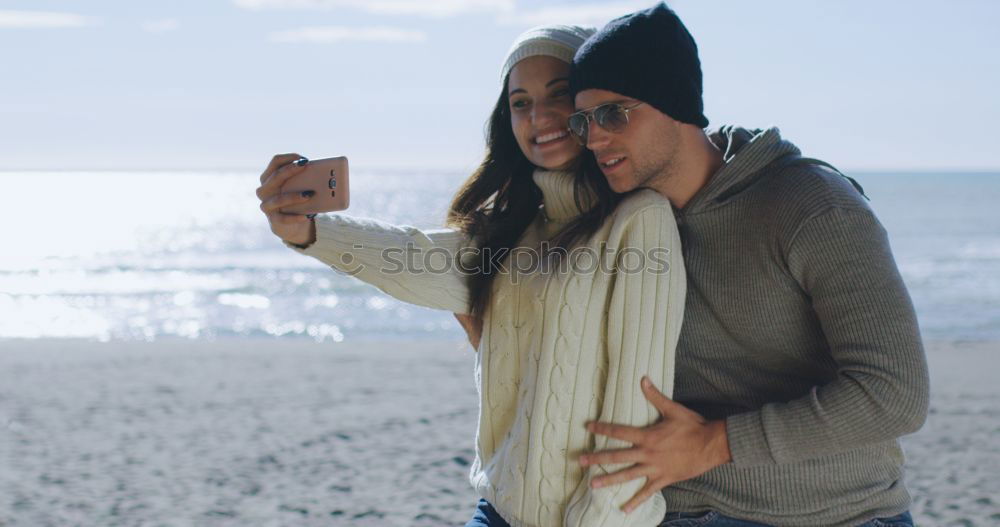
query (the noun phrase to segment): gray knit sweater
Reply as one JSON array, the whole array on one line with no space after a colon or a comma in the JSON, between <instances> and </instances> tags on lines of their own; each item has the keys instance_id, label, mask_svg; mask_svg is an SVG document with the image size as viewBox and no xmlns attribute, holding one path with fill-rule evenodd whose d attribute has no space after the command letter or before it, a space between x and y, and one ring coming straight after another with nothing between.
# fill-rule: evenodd
<instances>
[{"instance_id":1,"label":"gray knit sweater","mask_svg":"<svg viewBox=\"0 0 1000 527\"><path fill-rule=\"evenodd\" d=\"M898 514L909 507L910 497L903 483L903 455L897 438L920 429L928 409L929 379L923 347L912 303L894 262L885 231L863 197L845 177L821 165L786 162L800 151L773 128L766 131L724 127L710 137L724 152L724 165L681 211L677 211L688 281L685 316L677 352L675 399L710 419L725 418L733 461L663 490L668 510L693 512L715 508L724 514L778 526L855 526L873 518Z\"/></svg>"}]
</instances>

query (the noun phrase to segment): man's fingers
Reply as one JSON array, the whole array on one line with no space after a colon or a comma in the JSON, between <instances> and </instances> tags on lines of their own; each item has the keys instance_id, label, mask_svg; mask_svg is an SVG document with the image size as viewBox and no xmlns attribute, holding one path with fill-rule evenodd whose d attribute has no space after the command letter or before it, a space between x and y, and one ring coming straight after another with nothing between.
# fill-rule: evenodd
<instances>
[{"instance_id":1,"label":"man's fingers","mask_svg":"<svg viewBox=\"0 0 1000 527\"><path fill-rule=\"evenodd\" d=\"M640 384L645 397L664 417L681 412L692 412L684 406L672 400L665 395L650 381L648 377L644 376Z\"/></svg>"},{"instance_id":2,"label":"man's fingers","mask_svg":"<svg viewBox=\"0 0 1000 527\"><path fill-rule=\"evenodd\" d=\"M665 485L661 485L656 481L650 478L642 489L621 508L626 514L630 513L642 503L649 498L655 493L660 491Z\"/></svg>"},{"instance_id":3,"label":"man's fingers","mask_svg":"<svg viewBox=\"0 0 1000 527\"><path fill-rule=\"evenodd\" d=\"M638 478L650 475L653 471L653 467L646 465L638 465L609 474L593 478L591 482L591 488L597 488L606 487L612 485L624 483Z\"/></svg>"},{"instance_id":4,"label":"man's fingers","mask_svg":"<svg viewBox=\"0 0 1000 527\"><path fill-rule=\"evenodd\" d=\"M267 167L261 175L259 181L263 184L265 182L269 175L273 173L279 167L302 157L304 157L296 153L289 153L285 154L279 154L274 156Z\"/></svg>"},{"instance_id":5,"label":"man's fingers","mask_svg":"<svg viewBox=\"0 0 1000 527\"><path fill-rule=\"evenodd\" d=\"M597 422L592 422L587 425L587 429L593 433L624 440L634 444L639 443L643 436L643 430L636 427Z\"/></svg>"},{"instance_id":6,"label":"man's fingers","mask_svg":"<svg viewBox=\"0 0 1000 527\"><path fill-rule=\"evenodd\" d=\"M634 447L620 449L608 450L581 455L579 459L580 465L585 467L590 465L599 464L638 463L646 460L639 449Z\"/></svg>"}]
</instances>

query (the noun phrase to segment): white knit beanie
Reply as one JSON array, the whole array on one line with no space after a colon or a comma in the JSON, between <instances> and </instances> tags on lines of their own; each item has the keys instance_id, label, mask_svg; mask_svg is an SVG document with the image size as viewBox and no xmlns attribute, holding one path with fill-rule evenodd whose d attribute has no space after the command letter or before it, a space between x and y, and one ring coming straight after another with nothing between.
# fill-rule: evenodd
<instances>
[{"instance_id":1,"label":"white knit beanie","mask_svg":"<svg viewBox=\"0 0 1000 527\"><path fill-rule=\"evenodd\" d=\"M575 53L585 40L596 32L596 28L586 28L578 26L556 25L545 25L532 28L519 35L510 48L501 68L500 77L501 83L517 63L526 58L540 55L553 57L571 64Z\"/></svg>"}]
</instances>

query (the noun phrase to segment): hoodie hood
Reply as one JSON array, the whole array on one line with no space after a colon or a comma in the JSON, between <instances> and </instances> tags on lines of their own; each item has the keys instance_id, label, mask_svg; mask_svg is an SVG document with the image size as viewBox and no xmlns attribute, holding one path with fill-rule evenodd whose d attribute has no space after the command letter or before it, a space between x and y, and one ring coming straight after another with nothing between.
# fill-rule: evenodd
<instances>
[{"instance_id":1,"label":"hoodie hood","mask_svg":"<svg viewBox=\"0 0 1000 527\"><path fill-rule=\"evenodd\" d=\"M791 155L800 155L800 150L792 143L781 138L779 129L775 127L764 129L749 129L733 126L724 126L716 131L709 133L709 138L723 153L723 164L707 183L684 208L684 213L701 212L723 205L727 200L746 189L761 176L765 175L764 168L776 160Z\"/></svg>"}]
</instances>

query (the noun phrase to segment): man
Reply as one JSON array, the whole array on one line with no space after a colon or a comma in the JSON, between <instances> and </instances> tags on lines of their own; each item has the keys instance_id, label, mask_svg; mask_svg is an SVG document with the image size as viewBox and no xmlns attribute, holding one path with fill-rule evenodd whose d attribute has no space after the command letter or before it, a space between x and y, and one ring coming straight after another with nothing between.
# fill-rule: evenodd
<instances>
[{"instance_id":1,"label":"man","mask_svg":"<svg viewBox=\"0 0 1000 527\"><path fill-rule=\"evenodd\" d=\"M591 432L629 441L633 448L581 455L581 465L622 463L629 467L594 479L591 485L606 486L646 477L646 487L622 507L628 510L660 490L670 511L662 525L752 525L805 526L913 525L907 511L911 499L903 483L903 455L897 439L922 427L928 408L928 373L914 309L894 261L885 232L854 182L820 162L801 158L799 150L777 131L728 127L705 133L700 65L694 40L674 13L663 4L615 20L591 38L576 54L571 80L578 111L569 126L592 152L614 191L652 188L671 200L678 218L688 279L685 319L678 346L674 401L644 382L643 391L664 417L646 429L592 422Z\"/></svg>"}]
</instances>

